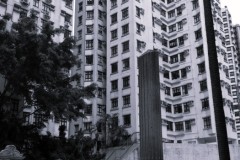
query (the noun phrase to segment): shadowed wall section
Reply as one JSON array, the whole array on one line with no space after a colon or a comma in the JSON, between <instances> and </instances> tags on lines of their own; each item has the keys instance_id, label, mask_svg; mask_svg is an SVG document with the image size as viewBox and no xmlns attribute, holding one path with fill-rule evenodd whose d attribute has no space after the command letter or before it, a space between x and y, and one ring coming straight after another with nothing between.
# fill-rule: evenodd
<instances>
[{"instance_id":1,"label":"shadowed wall section","mask_svg":"<svg viewBox=\"0 0 240 160\"><path fill-rule=\"evenodd\" d=\"M160 91L159 68L159 56L157 51L148 51L138 59L139 73L139 102L140 132L140 154L141 160L145 160L149 159L154 160L163 160L162 141L162 131L161 116L160 95Z\"/></svg>"}]
</instances>

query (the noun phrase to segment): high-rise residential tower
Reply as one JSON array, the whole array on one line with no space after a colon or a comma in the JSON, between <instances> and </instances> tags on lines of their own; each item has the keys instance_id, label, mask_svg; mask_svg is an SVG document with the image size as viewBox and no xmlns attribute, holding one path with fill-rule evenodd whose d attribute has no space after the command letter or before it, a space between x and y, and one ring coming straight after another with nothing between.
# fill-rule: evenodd
<instances>
[{"instance_id":1,"label":"high-rise residential tower","mask_svg":"<svg viewBox=\"0 0 240 160\"><path fill-rule=\"evenodd\" d=\"M151 1L139 0L111 0L107 5L107 80L106 84L107 92L106 100L107 112L113 116L117 117L120 125L122 125L132 134L139 132L138 67L137 60L139 56L149 49L158 49L160 53L160 78L162 110L163 124L162 122L163 137L165 142L185 143L212 143L216 142L216 132L213 102L213 97L211 77L211 73L209 67L210 61L208 55L212 52L208 50L206 24L204 5L202 0L195 0L191 1L185 0L155 0ZM232 107L233 101L231 86L231 81L229 75L229 66L225 42L221 9L219 0L213 0L212 4L214 29L216 34L215 38L218 55L219 69L224 107L228 139L230 143L236 143L235 119Z\"/></svg>"},{"instance_id":2,"label":"high-rise residential tower","mask_svg":"<svg viewBox=\"0 0 240 160\"><path fill-rule=\"evenodd\" d=\"M101 117L104 112L105 114L106 104L106 41L106 0L75 0L75 27L74 31L76 39L76 46L75 53L78 57L78 65L72 70L73 74L77 73L81 75L81 78L76 83L76 85L83 86L87 86L93 83L98 84L98 90L95 97L85 100L87 105L84 110L86 117L84 118L80 118L76 121L72 121L70 124L70 135L74 135L78 131L83 128L85 135L91 136L91 131L94 130L94 127ZM98 132L101 132L101 128L97 128Z\"/></svg>"},{"instance_id":3,"label":"high-rise residential tower","mask_svg":"<svg viewBox=\"0 0 240 160\"><path fill-rule=\"evenodd\" d=\"M72 36L73 24L73 0L0 0L0 16L7 14L11 15L11 19L8 22L8 27L10 27L12 23L17 22L21 18L28 16L30 16L35 19L37 25L40 31L43 24L47 22L51 22L52 26L55 28L60 28L64 30L64 33L58 35L53 38L55 42L62 42L65 37ZM60 125L66 125L66 137L68 137L68 129L69 124L65 118L60 120L53 118L47 120L46 127L42 130L42 134L46 134L47 131L51 133L54 137L59 135L59 129L58 131ZM28 107L24 109L23 115L26 117L26 123L33 123L40 124L44 119L44 117L41 113L31 114L34 110L34 107ZM18 102L16 99L16 106Z\"/></svg>"}]
</instances>

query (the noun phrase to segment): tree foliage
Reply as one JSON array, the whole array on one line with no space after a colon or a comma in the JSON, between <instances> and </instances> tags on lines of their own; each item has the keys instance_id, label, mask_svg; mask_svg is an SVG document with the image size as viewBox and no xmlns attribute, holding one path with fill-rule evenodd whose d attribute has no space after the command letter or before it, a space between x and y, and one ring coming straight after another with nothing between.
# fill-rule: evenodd
<instances>
[{"instance_id":1,"label":"tree foliage","mask_svg":"<svg viewBox=\"0 0 240 160\"><path fill-rule=\"evenodd\" d=\"M8 104L10 99L16 98L24 100L24 105L19 111L21 112L25 106L30 106L34 107L34 112L39 112L47 116L53 115L57 118L75 119L84 116L80 110L85 108L85 104L84 99L93 97L96 86L93 84L87 87L74 86L74 81L79 79L80 75L77 74L70 76L68 71L76 64L76 58L71 49L76 45L73 37L66 38L61 42L56 42L52 39L59 36L62 31L61 29L54 29L50 23L45 23L42 28L38 27L33 19L29 17L20 19L18 23L13 23L9 30L6 26L9 22L9 15L5 15L0 21L0 132L0 140L1 148L8 144L14 144L22 149L27 146L31 148L27 154L29 157L34 156L39 156L45 152L44 147L50 147L49 154L56 144L59 154L65 149L65 145L73 147L74 140L63 140L65 127L60 127L60 140L56 140L49 136L44 139L39 134L39 127L32 125L23 125L24 120L17 114L13 114ZM36 149L43 145L42 151ZM37 159L42 159L38 157Z\"/></svg>"}]
</instances>

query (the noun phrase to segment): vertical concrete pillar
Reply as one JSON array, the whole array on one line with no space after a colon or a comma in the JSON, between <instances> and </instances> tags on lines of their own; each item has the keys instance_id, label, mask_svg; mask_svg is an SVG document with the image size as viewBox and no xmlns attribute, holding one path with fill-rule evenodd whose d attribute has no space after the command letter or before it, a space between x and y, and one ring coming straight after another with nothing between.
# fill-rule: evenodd
<instances>
[{"instance_id":1,"label":"vertical concrete pillar","mask_svg":"<svg viewBox=\"0 0 240 160\"><path fill-rule=\"evenodd\" d=\"M161 106L160 105L160 91L159 68L159 55L157 51L148 51L138 59L139 73L139 102L140 132L140 160L163 160L162 134Z\"/></svg>"},{"instance_id":2,"label":"vertical concrete pillar","mask_svg":"<svg viewBox=\"0 0 240 160\"><path fill-rule=\"evenodd\" d=\"M213 1L208 0L204 0L204 10L206 23L207 41L208 49L209 65L210 75L212 87L213 102L214 108L216 127L219 156L220 160L230 160L230 156L228 143L228 139L226 127L224 109L223 110L222 92L220 82L220 78L219 71L217 55L215 40L215 36L213 20L212 15L211 2Z\"/></svg>"}]
</instances>

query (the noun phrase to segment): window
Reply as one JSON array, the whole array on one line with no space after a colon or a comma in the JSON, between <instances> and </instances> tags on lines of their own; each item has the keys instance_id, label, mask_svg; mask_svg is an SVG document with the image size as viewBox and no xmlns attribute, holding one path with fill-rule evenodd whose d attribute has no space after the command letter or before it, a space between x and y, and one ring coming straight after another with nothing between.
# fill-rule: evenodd
<instances>
[{"instance_id":1,"label":"window","mask_svg":"<svg viewBox=\"0 0 240 160\"><path fill-rule=\"evenodd\" d=\"M72 31L66 30L64 32L64 38L67 38L71 36L71 32Z\"/></svg>"},{"instance_id":2,"label":"window","mask_svg":"<svg viewBox=\"0 0 240 160\"><path fill-rule=\"evenodd\" d=\"M126 127L130 127L131 125L131 115L130 114L128 115L124 115L123 118L123 125Z\"/></svg>"},{"instance_id":3,"label":"window","mask_svg":"<svg viewBox=\"0 0 240 160\"><path fill-rule=\"evenodd\" d=\"M167 26L164 24L161 25L161 30L165 31L166 33L167 29Z\"/></svg>"},{"instance_id":4,"label":"window","mask_svg":"<svg viewBox=\"0 0 240 160\"><path fill-rule=\"evenodd\" d=\"M84 122L84 128L85 130L90 132L92 124L92 122Z\"/></svg>"},{"instance_id":5,"label":"window","mask_svg":"<svg viewBox=\"0 0 240 160\"><path fill-rule=\"evenodd\" d=\"M190 113L190 107L189 103L183 103L184 111L184 113Z\"/></svg>"},{"instance_id":6,"label":"window","mask_svg":"<svg viewBox=\"0 0 240 160\"><path fill-rule=\"evenodd\" d=\"M127 25L122 26L122 36L124 36L128 34L129 32L129 24L125 24Z\"/></svg>"},{"instance_id":7,"label":"window","mask_svg":"<svg viewBox=\"0 0 240 160\"><path fill-rule=\"evenodd\" d=\"M80 45L82 44L78 45L77 50L78 48L78 54L81 54L82 52L82 45Z\"/></svg>"},{"instance_id":8,"label":"window","mask_svg":"<svg viewBox=\"0 0 240 160\"><path fill-rule=\"evenodd\" d=\"M199 75L200 74L205 73L205 62L198 64Z\"/></svg>"},{"instance_id":9,"label":"window","mask_svg":"<svg viewBox=\"0 0 240 160\"><path fill-rule=\"evenodd\" d=\"M33 6L38 8L39 6L39 0L33 0Z\"/></svg>"},{"instance_id":10,"label":"window","mask_svg":"<svg viewBox=\"0 0 240 160\"><path fill-rule=\"evenodd\" d=\"M118 71L118 64L117 63L113 63L112 65L111 63L112 74L119 72Z\"/></svg>"},{"instance_id":11,"label":"window","mask_svg":"<svg viewBox=\"0 0 240 160\"><path fill-rule=\"evenodd\" d=\"M136 16L140 18L141 14L141 9L140 8L136 6Z\"/></svg>"},{"instance_id":12,"label":"window","mask_svg":"<svg viewBox=\"0 0 240 160\"><path fill-rule=\"evenodd\" d=\"M178 29L179 31L183 29L183 22L181 21L177 23L178 27Z\"/></svg>"},{"instance_id":13,"label":"window","mask_svg":"<svg viewBox=\"0 0 240 160\"><path fill-rule=\"evenodd\" d=\"M177 39L175 39L170 41L169 42L169 47L172 48L176 47L177 45Z\"/></svg>"},{"instance_id":14,"label":"window","mask_svg":"<svg viewBox=\"0 0 240 160\"><path fill-rule=\"evenodd\" d=\"M180 55L180 62L186 61L185 60L185 52L182 52L178 55Z\"/></svg>"},{"instance_id":15,"label":"window","mask_svg":"<svg viewBox=\"0 0 240 160\"><path fill-rule=\"evenodd\" d=\"M111 81L112 91L117 91L118 89L118 80L113 80L115 81Z\"/></svg>"},{"instance_id":16,"label":"window","mask_svg":"<svg viewBox=\"0 0 240 160\"><path fill-rule=\"evenodd\" d=\"M94 11L92 9L91 11L87 11L87 17L85 18L89 19L93 19L94 17Z\"/></svg>"},{"instance_id":17,"label":"window","mask_svg":"<svg viewBox=\"0 0 240 160\"><path fill-rule=\"evenodd\" d=\"M66 7L71 8L72 8L72 0L67 0L65 1L66 5L65 3Z\"/></svg>"},{"instance_id":18,"label":"window","mask_svg":"<svg viewBox=\"0 0 240 160\"><path fill-rule=\"evenodd\" d=\"M137 23L136 24L137 31L136 31L138 35L139 33L141 36L141 24Z\"/></svg>"},{"instance_id":19,"label":"window","mask_svg":"<svg viewBox=\"0 0 240 160\"><path fill-rule=\"evenodd\" d=\"M182 36L178 38L179 43L179 47L180 46L184 45L184 36Z\"/></svg>"},{"instance_id":20,"label":"window","mask_svg":"<svg viewBox=\"0 0 240 160\"><path fill-rule=\"evenodd\" d=\"M128 8L126 8L122 10L122 19L124 19L128 18L129 14L128 16Z\"/></svg>"},{"instance_id":21,"label":"window","mask_svg":"<svg viewBox=\"0 0 240 160\"><path fill-rule=\"evenodd\" d=\"M168 88L166 85L165 90L165 94L170 96L171 95L171 91L169 86Z\"/></svg>"},{"instance_id":22,"label":"window","mask_svg":"<svg viewBox=\"0 0 240 160\"><path fill-rule=\"evenodd\" d=\"M178 54L174 55L170 57L170 62L173 63L177 63L178 61Z\"/></svg>"},{"instance_id":23,"label":"window","mask_svg":"<svg viewBox=\"0 0 240 160\"><path fill-rule=\"evenodd\" d=\"M79 17L78 18L78 26L82 25L82 16L81 16Z\"/></svg>"},{"instance_id":24,"label":"window","mask_svg":"<svg viewBox=\"0 0 240 160\"><path fill-rule=\"evenodd\" d=\"M86 71L85 74L85 81L92 81L93 79L93 72L91 71Z\"/></svg>"},{"instance_id":25,"label":"window","mask_svg":"<svg viewBox=\"0 0 240 160\"><path fill-rule=\"evenodd\" d=\"M113 24L117 23L117 13L116 13L112 15L111 16L111 23Z\"/></svg>"},{"instance_id":26,"label":"window","mask_svg":"<svg viewBox=\"0 0 240 160\"><path fill-rule=\"evenodd\" d=\"M203 98L205 99L201 99L202 106L202 110L206 110L209 109L209 99L207 98Z\"/></svg>"},{"instance_id":27,"label":"window","mask_svg":"<svg viewBox=\"0 0 240 160\"><path fill-rule=\"evenodd\" d=\"M98 19L103 20L104 14L104 12L100 10L98 10Z\"/></svg>"},{"instance_id":28,"label":"window","mask_svg":"<svg viewBox=\"0 0 240 160\"><path fill-rule=\"evenodd\" d=\"M200 57L204 55L203 46L202 44L201 46L200 46L196 48L197 52L197 57Z\"/></svg>"},{"instance_id":29,"label":"window","mask_svg":"<svg viewBox=\"0 0 240 160\"><path fill-rule=\"evenodd\" d=\"M168 41L167 40L163 38L162 41L162 45L166 47L168 47Z\"/></svg>"},{"instance_id":30,"label":"window","mask_svg":"<svg viewBox=\"0 0 240 160\"><path fill-rule=\"evenodd\" d=\"M194 10L198 8L199 6L198 0L194 0L193 2L192 0L193 10Z\"/></svg>"},{"instance_id":31,"label":"window","mask_svg":"<svg viewBox=\"0 0 240 160\"><path fill-rule=\"evenodd\" d=\"M175 1L173 0L167 0L167 4L169 4Z\"/></svg>"},{"instance_id":32,"label":"window","mask_svg":"<svg viewBox=\"0 0 240 160\"><path fill-rule=\"evenodd\" d=\"M92 65L93 63L93 55L90 55L86 56L86 65Z\"/></svg>"},{"instance_id":33,"label":"window","mask_svg":"<svg viewBox=\"0 0 240 160\"><path fill-rule=\"evenodd\" d=\"M195 15L194 18L194 23L196 24L200 22L200 13L199 13Z\"/></svg>"},{"instance_id":34,"label":"window","mask_svg":"<svg viewBox=\"0 0 240 160\"><path fill-rule=\"evenodd\" d=\"M197 41L201 39L202 39L202 33L200 28L199 30L195 31L195 37Z\"/></svg>"},{"instance_id":35,"label":"window","mask_svg":"<svg viewBox=\"0 0 240 160\"><path fill-rule=\"evenodd\" d=\"M87 5L93 5L94 4L94 0L87 0Z\"/></svg>"},{"instance_id":36,"label":"window","mask_svg":"<svg viewBox=\"0 0 240 160\"><path fill-rule=\"evenodd\" d=\"M130 77L128 76L126 77L124 77L123 80L123 88L127 88L130 87Z\"/></svg>"},{"instance_id":37,"label":"window","mask_svg":"<svg viewBox=\"0 0 240 160\"><path fill-rule=\"evenodd\" d=\"M176 8L177 12L177 16L181 16L182 14L182 6Z\"/></svg>"},{"instance_id":38,"label":"window","mask_svg":"<svg viewBox=\"0 0 240 160\"><path fill-rule=\"evenodd\" d=\"M23 119L25 124L29 124L30 120L30 113L26 112L23 112Z\"/></svg>"},{"instance_id":39,"label":"window","mask_svg":"<svg viewBox=\"0 0 240 160\"><path fill-rule=\"evenodd\" d=\"M102 98L103 94L103 88L98 88L98 98Z\"/></svg>"},{"instance_id":40,"label":"window","mask_svg":"<svg viewBox=\"0 0 240 160\"><path fill-rule=\"evenodd\" d=\"M181 69L181 78L186 78L187 76L187 72L186 68L182 68L184 69Z\"/></svg>"},{"instance_id":41,"label":"window","mask_svg":"<svg viewBox=\"0 0 240 160\"><path fill-rule=\"evenodd\" d=\"M175 122L175 127L176 131L183 131L184 130L183 126L183 122Z\"/></svg>"},{"instance_id":42,"label":"window","mask_svg":"<svg viewBox=\"0 0 240 160\"><path fill-rule=\"evenodd\" d=\"M166 17L166 11L162 9L161 10L161 15L164 17Z\"/></svg>"},{"instance_id":43,"label":"window","mask_svg":"<svg viewBox=\"0 0 240 160\"><path fill-rule=\"evenodd\" d=\"M191 131L191 120L187 120L186 122L185 120L185 130L187 131Z\"/></svg>"},{"instance_id":44,"label":"window","mask_svg":"<svg viewBox=\"0 0 240 160\"><path fill-rule=\"evenodd\" d=\"M207 80L204 80L199 82L200 84L200 91L206 91L207 89Z\"/></svg>"},{"instance_id":45,"label":"window","mask_svg":"<svg viewBox=\"0 0 240 160\"><path fill-rule=\"evenodd\" d=\"M173 71L172 74L172 80L180 78L179 71L177 70L178 71Z\"/></svg>"},{"instance_id":46,"label":"window","mask_svg":"<svg viewBox=\"0 0 240 160\"><path fill-rule=\"evenodd\" d=\"M75 132L76 134L79 130L79 125L77 123L75 126L74 124Z\"/></svg>"},{"instance_id":47,"label":"window","mask_svg":"<svg viewBox=\"0 0 240 160\"><path fill-rule=\"evenodd\" d=\"M104 76L103 72L99 71L98 72L98 81L102 82L104 77Z\"/></svg>"},{"instance_id":48,"label":"window","mask_svg":"<svg viewBox=\"0 0 240 160\"><path fill-rule=\"evenodd\" d=\"M124 4L125 3L129 1L127 0L122 0L122 4Z\"/></svg>"},{"instance_id":49,"label":"window","mask_svg":"<svg viewBox=\"0 0 240 160\"><path fill-rule=\"evenodd\" d=\"M124 42L122 43L123 53L130 51L129 50L129 41Z\"/></svg>"},{"instance_id":50,"label":"window","mask_svg":"<svg viewBox=\"0 0 240 160\"><path fill-rule=\"evenodd\" d=\"M166 112L171 113L172 113L172 109L171 104L167 104L166 108Z\"/></svg>"},{"instance_id":51,"label":"window","mask_svg":"<svg viewBox=\"0 0 240 160\"><path fill-rule=\"evenodd\" d=\"M176 31L176 24L169 26L169 33Z\"/></svg>"},{"instance_id":52,"label":"window","mask_svg":"<svg viewBox=\"0 0 240 160\"><path fill-rule=\"evenodd\" d=\"M118 53L118 46L116 46L118 45L111 47L111 56L116 56Z\"/></svg>"},{"instance_id":53,"label":"window","mask_svg":"<svg viewBox=\"0 0 240 160\"><path fill-rule=\"evenodd\" d=\"M126 107L130 106L130 95L125 95L127 96L123 96L123 105Z\"/></svg>"},{"instance_id":54,"label":"window","mask_svg":"<svg viewBox=\"0 0 240 160\"><path fill-rule=\"evenodd\" d=\"M83 2L80 2L78 6L78 12L81 12L83 9Z\"/></svg>"},{"instance_id":55,"label":"window","mask_svg":"<svg viewBox=\"0 0 240 160\"><path fill-rule=\"evenodd\" d=\"M111 9L112 9L117 7L117 0L111 0Z\"/></svg>"},{"instance_id":56,"label":"window","mask_svg":"<svg viewBox=\"0 0 240 160\"><path fill-rule=\"evenodd\" d=\"M112 108L118 108L118 98L113 98L115 99L111 99Z\"/></svg>"},{"instance_id":57,"label":"window","mask_svg":"<svg viewBox=\"0 0 240 160\"><path fill-rule=\"evenodd\" d=\"M86 28L86 33L89 34L93 34L93 25L87 25Z\"/></svg>"},{"instance_id":58,"label":"window","mask_svg":"<svg viewBox=\"0 0 240 160\"><path fill-rule=\"evenodd\" d=\"M78 40L81 40L82 38L82 30L79 30L78 33Z\"/></svg>"},{"instance_id":59,"label":"window","mask_svg":"<svg viewBox=\"0 0 240 160\"><path fill-rule=\"evenodd\" d=\"M98 25L98 34L103 35L104 27L102 25Z\"/></svg>"},{"instance_id":60,"label":"window","mask_svg":"<svg viewBox=\"0 0 240 160\"><path fill-rule=\"evenodd\" d=\"M35 113L34 116L34 124L37 126L42 126L44 120L44 116L43 115L39 113Z\"/></svg>"},{"instance_id":61,"label":"window","mask_svg":"<svg viewBox=\"0 0 240 160\"><path fill-rule=\"evenodd\" d=\"M164 78L170 79L169 78L169 71L164 71Z\"/></svg>"},{"instance_id":62,"label":"window","mask_svg":"<svg viewBox=\"0 0 240 160\"><path fill-rule=\"evenodd\" d=\"M181 88L180 87L176 87L172 89L173 93L174 98L176 96L180 96L181 94Z\"/></svg>"},{"instance_id":63,"label":"window","mask_svg":"<svg viewBox=\"0 0 240 160\"><path fill-rule=\"evenodd\" d=\"M176 17L175 16L175 10L172 10L168 12L168 18Z\"/></svg>"},{"instance_id":64,"label":"window","mask_svg":"<svg viewBox=\"0 0 240 160\"><path fill-rule=\"evenodd\" d=\"M45 3L41 3L43 4L43 11L48 12L50 11L50 6Z\"/></svg>"},{"instance_id":65,"label":"window","mask_svg":"<svg viewBox=\"0 0 240 160\"><path fill-rule=\"evenodd\" d=\"M169 131L173 131L173 123L174 122L166 121L167 125L167 130Z\"/></svg>"},{"instance_id":66,"label":"window","mask_svg":"<svg viewBox=\"0 0 240 160\"><path fill-rule=\"evenodd\" d=\"M184 95L188 95L188 85L183 85L182 88L182 94Z\"/></svg>"},{"instance_id":67,"label":"window","mask_svg":"<svg viewBox=\"0 0 240 160\"><path fill-rule=\"evenodd\" d=\"M88 115L92 115L92 105L86 105L86 107L84 109L84 113Z\"/></svg>"},{"instance_id":68,"label":"window","mask_svg":"<svg viewBox=\"0 0 240 160\"><path fill-rule=\"evenodd\" d=\"M93 40L86 40L86 49L93 49Z\"/></svg>"},{"instance_id":69,"label":"window","mask_svg":"<svg viewBox=\"0 0 240 160\"><path fill-rule=\"evenodd\" d=\"M209 117L205 117L204 119L203 117L204 129L210 129L211 127L211 118Z\"/></svg>"},{"instance_id":70,"label":"window","mask_svg":"<svg viewBox=\"0 0 240 160\"><path fill-rule=\"evenodd\" d=\"M122 62L123 66L123 71L126 70L127 70L131 67L130 66L129 58L126 59L125 58Z\"/></svg>"},{"instance_id":71,"label":"window","mask_svg":"<svg viewBox=\"0 0 240 160\"><path fill-rule=\"evenodd\" d=\"M103 49L103 41L102 40L98 40L98 49L101 50Z\"/></svg>"},{"instance_id":72,"label":"window","mask_svg":"<svg viewBox=\"0 0 240 160\"><path fill-rule=\"evenodd\" d=\"M182 109L182 105L181 104L178 104L173 106L174 108L174 114L178 114L183 112Z\"/></svg>"}]
</instances>

